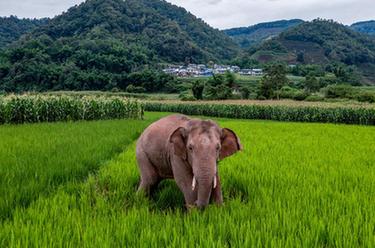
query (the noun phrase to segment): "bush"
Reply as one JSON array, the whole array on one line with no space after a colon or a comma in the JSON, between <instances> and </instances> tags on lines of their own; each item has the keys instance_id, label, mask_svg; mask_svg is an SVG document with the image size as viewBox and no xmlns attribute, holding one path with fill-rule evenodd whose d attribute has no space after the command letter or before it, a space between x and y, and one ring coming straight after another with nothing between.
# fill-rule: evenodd
<instances>
[{"instance_id":1,"label":"bush","mask_svg":"<svg viewBox=\"0 0 375 248\"><path fill-rule=\"evenodd\" d=\"M295 97L296 92L300 91L296 89L289 86L285 86L283 87L282 88L279 93L281 99L293 99L294 95Z\"/></svg>"},{"instance_id":2,"label":"bush","mask_svg":"<svg viewBox=\"0 0 375 248\"><path fill-rule=\"evenodd\" d=\"M301 101L305 100L310 94L307 92L303 91L299 91L295 93L293 97L294 100Z\"/></svg>"},{"instance_id":3,"label":"bush","mask_svg":"<svg viewBox=\"0 0 375 248\"><path fill-rule=\"evenodd\" d=\"M330 85L323 89L323 93L324 93L326 98L346 98L351 99L355 96L356 92L356 91L352 86L343 84L339 84L341 85Z\"/></svg>"},{"instance_id":4,"label":"bush","mask_svg":"<svg viewBox=\"0 0 375 248\"><path fill-rule=\"evenodd\" d=\"M188 91L184 91L186 92L182 92L179 96L179 99L182 101L193 101L198 100Z\"/></svg>"},{"instance_id":5,"label":"bush","mask_svg":"<svg viewBox=\"0 0 375 248\"><path fill-rule=\"evenodd\" d=\"M145 102L145 110L149 111L164 112L174 112L191 115L196 115L231 118L244 119L259 119L283 121L315 122L330 123L361 124L364 125L375 125L375 109L365 108L338 107L332 108L297 106L276 106L254 105L235 105L213 104L179 103Z\"/></svg>"},{"instance_id":6,"label":"bush","mask_svg":"<svg viewBox=\"0 0 375 248\"><path fill-rule=\"evenodd\" d=\"M131 84L127 86L126 91L126 92L131 93L143 93L145 92L145 88L139 86L135 86Z\"/></svg>"},{"instance_id":7,"label":"bush","mask_svg":"<svg viewBox=\"0 0 375 248\"><path fill-rule=\"evenodd\" d=\"M139 119L143 118L143 105L136 100L132 100L124 98L112 97L107 98L93 97L83 97L53 96L12 95L4 97L0 97L0 124L9 123L14 123L18 124L23 123L48 122L63 121L91 120L110 119L115 119L130 118Z\"/></svg>"},{"instance_id":8,"label":"bush","mask_svg":"<svg viewBox=\"0 0 375 248\"><path fill-rule=\"evenodd\" d=\"M254 93L250 93L248 99L252 100L256 100L258 97L257 93L253 92Z\"/></svg>"},{"instance_id":9,"label":"bush","mask_svg":"<svg viewBox=\"0 0 375 248\"><path fill-rule=\"evenodd\" d=\"M314 102L324 101L324 97L316 95L312 95L308 96L305 100L305 101Z\"/></svg>"},{"instance_id":10,"label":"bush","mask_svg":"<svg viewBox=\"0 0 375 248\"><path fill-rule=\"evenodd\" d=\"M374 103L375 101L375 93L373 92L361 92L356 95L356 99L360 102L365 102Z\"/></svg>"},{"instance_id":11,"label":"bush","mask_svg":"<svg viewBox=\"0 0 375 248\"><path fill-rule=\"evenodd\" d=\"M268 99L264 96L261 95L257 97L257 100L260 100L263 101Z\"/></svg>"}]
</instances>

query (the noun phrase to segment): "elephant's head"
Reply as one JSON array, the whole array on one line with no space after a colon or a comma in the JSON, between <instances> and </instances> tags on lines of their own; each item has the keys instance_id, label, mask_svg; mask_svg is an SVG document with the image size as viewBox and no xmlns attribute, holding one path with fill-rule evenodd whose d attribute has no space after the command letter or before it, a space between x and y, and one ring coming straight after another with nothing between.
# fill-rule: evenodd
<instances>
[{"instance_id":1,"label":"elephant's head","mask_svg":"<svg viewBox=\"0 0 375 248\"><path fill-rule=\"evenodd\" d=\"M170 142L173 143L174 154L180 157L191 165L193 174L192 189L197 191L198 198L196 203L199 208L203 208L209 204L210 197L212 189L216 187L217 179L217 162L227 157L232 155L241 149L241 145L238 137L232 130L225 128L220 128L214 121L190 120L185 128L181 127L174 131L170 138Z\"/></svg>"}]
</instances>

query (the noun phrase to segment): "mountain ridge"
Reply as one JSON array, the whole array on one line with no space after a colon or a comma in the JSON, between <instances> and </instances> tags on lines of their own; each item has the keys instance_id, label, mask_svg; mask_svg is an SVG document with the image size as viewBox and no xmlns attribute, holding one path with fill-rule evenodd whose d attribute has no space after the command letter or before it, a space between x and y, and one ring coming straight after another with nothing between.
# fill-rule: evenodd
<instances>
[{"instance_id":1,"label":"mountain ridge","mask_svg":"<svg viewBox=\"0 0 375 248\"><path fill-rule=\"evenodd\" d=\"M242 27L223 30L223 32L229 36L239 45L243 48L246 48L260 43L264 40L271 38L279 34L287 29L303 23L304 21L300 19L291 19L289 20L279 20L271 22L266 22L260 23L247 27Z\"/></svg>"}]
</instances>

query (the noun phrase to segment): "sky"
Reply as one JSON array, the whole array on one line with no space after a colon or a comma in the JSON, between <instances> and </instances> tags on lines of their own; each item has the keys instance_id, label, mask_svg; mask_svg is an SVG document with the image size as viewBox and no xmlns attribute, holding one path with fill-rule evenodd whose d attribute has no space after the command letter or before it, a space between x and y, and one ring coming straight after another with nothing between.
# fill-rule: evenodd
<instances>
[{"instance_id":1,"label":"sky","mask_svg":"<svg viewBox=\"0 0 375 248\"><path fill-rule=\"evenodd\" d=\"M283 19L292 19L297 18L305 20L311 20L317 18L333 19L344 24L351 24L358 21L371 20L375 20L375 0L273 0L166 0L169 2L185 8L192 13L202 19L207 23L216 28L222 29L235 27L248 26L259 23ZM15 15L19 17L33 18L52 17L59 14L78 3L82 2L82 0L0 0L0 16L6 16Z\"/></svg>"}]
</instances>

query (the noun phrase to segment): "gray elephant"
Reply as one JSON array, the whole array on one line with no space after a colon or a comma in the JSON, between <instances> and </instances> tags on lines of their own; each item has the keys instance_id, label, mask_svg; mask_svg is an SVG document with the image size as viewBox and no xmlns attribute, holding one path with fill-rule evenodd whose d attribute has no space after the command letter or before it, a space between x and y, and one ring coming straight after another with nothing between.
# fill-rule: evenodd
<instances>
[{"instance_id":1,"label":"gray elephant","mask_svg":"<svg viewBox=\"0 0 375 248\"><path fill-rule=\"evenodd\" d=\"M238 151L242 149L239 139L235 133L229 129L219 127L215 122L196 119L191 119L183 115L172 115L163 118L149 126L140 137L137 143L136 152L137 160L141 176L141 180L138 191L144 191L147 195L156 187L161 180L166 179L175 179L177 185L184 195L186 206L189 208L194 207L203 208L208 205L211 199L217 204L222 204L223 200L221 188L220 179L218 172L218 161L230 156Z\"/></svg>"}]
</instances>

